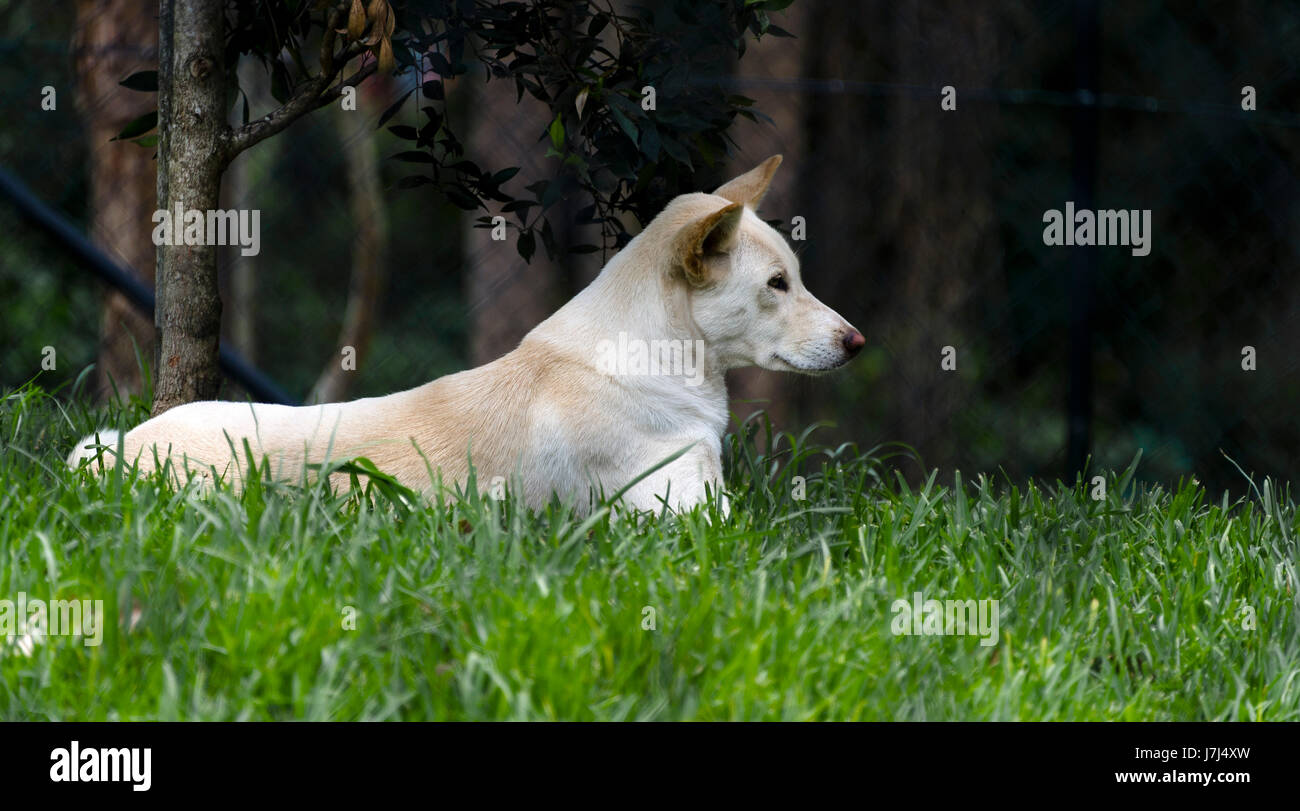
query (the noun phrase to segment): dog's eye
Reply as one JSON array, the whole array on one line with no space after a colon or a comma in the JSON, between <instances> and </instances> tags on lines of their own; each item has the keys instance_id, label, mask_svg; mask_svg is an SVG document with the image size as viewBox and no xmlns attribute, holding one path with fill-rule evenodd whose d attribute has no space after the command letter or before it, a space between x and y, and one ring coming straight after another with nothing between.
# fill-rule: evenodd
<instances>
[{"instance_id":1,"label":"dog's eye","mask_svg":"<svg viewBox=\"0 0 1300 811\"><path fill-rule=\"evenodd\" d=\"M768 286L779 291L784 291L788 290L786 279L783 274L778 274L769 279Z\"/></svg>"}]
</instances>

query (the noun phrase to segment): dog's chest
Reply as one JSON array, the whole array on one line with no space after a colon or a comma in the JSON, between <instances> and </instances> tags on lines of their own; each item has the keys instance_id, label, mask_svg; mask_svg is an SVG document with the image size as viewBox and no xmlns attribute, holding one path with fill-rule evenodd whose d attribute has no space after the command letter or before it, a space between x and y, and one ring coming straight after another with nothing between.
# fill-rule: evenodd
<instances>
[{"instance_id":1,"label":"dog's chest","mask_svg":"<svg viewBox=\"0 0 1300 811\"><path fill-rule=\"evenodd\" d=\"M529 443L520 461L525 489L545 500L551 490L583 497L593 483L611 492L668 457L691 445L691 455L701 459L710 470L721 471L720 440L727 419L725 391L718 404L700 396L677 398L665 393L657 397L641 396L607 402L583 415L550 407L535 408L530 415Z\"/></svg>"}]
</instances>

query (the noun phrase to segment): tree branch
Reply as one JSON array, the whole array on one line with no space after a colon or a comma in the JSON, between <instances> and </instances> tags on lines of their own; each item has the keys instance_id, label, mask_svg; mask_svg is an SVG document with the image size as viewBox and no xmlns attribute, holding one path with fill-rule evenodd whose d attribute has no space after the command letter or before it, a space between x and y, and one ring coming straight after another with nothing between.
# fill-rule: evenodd
<instances>
[{"instance_id":1,"label":"tree branch","mask_svg":"<svg viewBox=\"0 0 1300 811\"><path fill-rule=\"evenodd\" d=\"M233 130L228 130L225 139L225 158L228 162L248 148L282 131L299 118L330 103L340 97L344 88L356 86L377 71L377 61L371 60L342 82L330 87L342 66L352 59L366 52L364 48L359 50L353 48L341 55L336 67L332 66L319 76L300 84L290 99L281 106L267 115Z\"/></svg>"}]
</instances>

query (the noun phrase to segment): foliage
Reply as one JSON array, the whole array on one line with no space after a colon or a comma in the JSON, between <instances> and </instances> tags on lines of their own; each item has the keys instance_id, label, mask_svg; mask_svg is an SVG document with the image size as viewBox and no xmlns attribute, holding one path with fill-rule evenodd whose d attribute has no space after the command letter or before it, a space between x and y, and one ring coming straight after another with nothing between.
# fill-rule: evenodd
<instances>
[{"instance_id":1,"label":"foliage","mask_svg":"<svg viewBox=\"0 0 1300 811\"><path fill-rule=\"evenodd\" d=\"M227 9L227 65L232 99L242 97L243 122L249 123L249 103L232 68L243 54L257 56L270 72L272 95L284 105L337 61L352 58L412 78L410 89L380 117L380 127L389 124L412 96L419 116L416 124L395 123L387 128L411 146L393 157L417 168L397 184L402 188L432 187L461 209L485 212L479 227L492 227L492 212L515 215L516 249L527 261L540 241L550 257L558 247L546 212L559 201L576 195L591 202L579 212L579 224L598 225L604 245L574 245L572 252L618 249L629 240L624 214L646 224L673 196L702 187L732 146L726 131L738 114L755 120L751 99L726 93L716 81L745 50L747 35L791 36L768 18L767 11L786 8L792 0L683 0L620 12L613 4L575 0L500 2L474 0L370 0L361 16L362 1L265 3L260 0L230 0ZM528 94L548 106L552 123L538 136L548 138L556 171L525 185L528 196L516 196L502 187L519 172L519 167L482 167L468 153L447 113L449 85L473 72L476 65L484 67L484 79L512 87L518 101ZM156 113L132 122L119 137L153 145ZM125 87L155 92L156 75L142 72L123 81ZM320 49L320 69L309 67L308 45ZM348 20L348 29L334 29L329 20Z\"/></svg>"}]
</instances>

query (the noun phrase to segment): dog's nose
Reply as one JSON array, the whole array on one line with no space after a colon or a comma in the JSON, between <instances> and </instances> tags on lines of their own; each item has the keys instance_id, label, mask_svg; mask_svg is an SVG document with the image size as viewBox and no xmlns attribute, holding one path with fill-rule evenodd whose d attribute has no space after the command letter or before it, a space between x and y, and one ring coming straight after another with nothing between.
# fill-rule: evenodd
<instances>
[{"instance_id":1,"label":"dog's nose","mask_svg":"<svg viewBox=\"0 0 1300 811\"><path fill-rule=\"evenodd\" d=\"M848 356L853 357L865 346L865 338L861 333L852 329L843 335L842 342L843 347Z\"/></svg>"}]
</instances>

